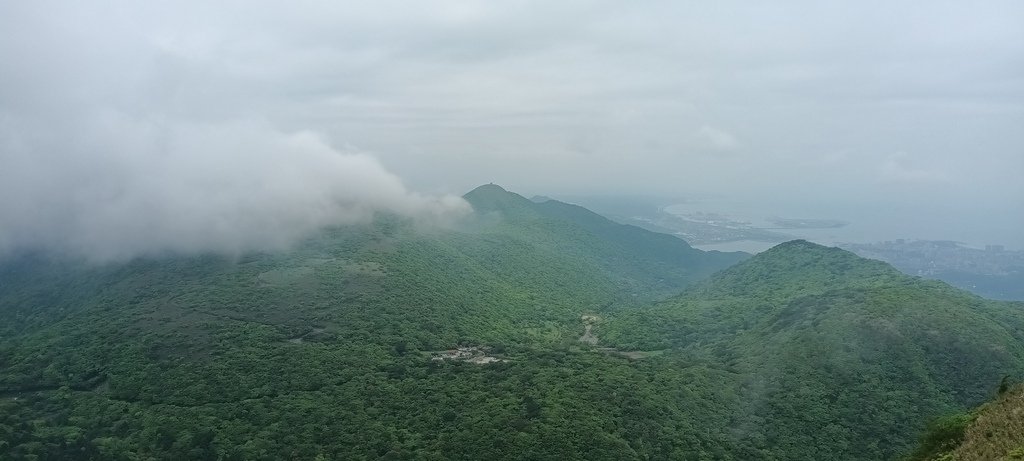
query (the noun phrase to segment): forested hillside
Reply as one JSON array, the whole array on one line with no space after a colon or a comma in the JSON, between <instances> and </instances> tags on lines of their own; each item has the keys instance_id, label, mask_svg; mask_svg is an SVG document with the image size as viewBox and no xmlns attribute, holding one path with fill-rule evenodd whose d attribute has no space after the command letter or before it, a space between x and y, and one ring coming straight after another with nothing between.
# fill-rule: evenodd
<instances>
[{"instance_id":1,"label":"forested hillside","mask_svg":"<svg viewBox=\"0 0 1024 461\"><path fill-rule=\"evenodd\" d=\"M1022 304L987 301L937 283L903 276L884 264L804 242L790 242L728 268L746 255L702 252L673 237L613 223L582 208L558 202L534 203L494 186L484 186L466 195L476 213L449 227L423 227L411 221L381 214L373 224L328 230L285 253L153 258L100 266L38 254L23 254L0 265L0 459L41 459L885 459L906 453L929 418L979 403L990 395L1000 376L1024 370Z\"/></svg>"},{"instance_id":2,"label":"forested hillside","mask_svg":"<svg viewBox=\"0 0 1024 461\"><path fill-rule=\"evenodd\" d=\"M618 292L645 300L676 294L684 287L747 257L744 252L727 253L694 249L681 239L628 225L619 224L582 207L553 200L536 203L494 185L484 185L465 195L480 217L475 223L482 234L500 233L513 235L520 239L528 239L536 247L551 253L586 262L588 266L597 267L615 283Z\"/></svg>"},{"instance_id":3,"label":"forested hillside","mask_svg":"<svg viewBox=\"0 0 1024 461\"><path fill-rule=\"evenodd\" d=\"M792 240L718 274L681 295L647 309L622 311L599 332L615 347L645 350L668 349L727 366L737 379L724 383L735 391L733 430L738 438L765 449L765 456L783 459L891 459L907 447L908 439L933 415L977 404L991 396L1002 375L1024 371L1024 304L989 301L939 282L905 276L886 264L857 257L850 252Z\"/></svg>"}]
</instances>

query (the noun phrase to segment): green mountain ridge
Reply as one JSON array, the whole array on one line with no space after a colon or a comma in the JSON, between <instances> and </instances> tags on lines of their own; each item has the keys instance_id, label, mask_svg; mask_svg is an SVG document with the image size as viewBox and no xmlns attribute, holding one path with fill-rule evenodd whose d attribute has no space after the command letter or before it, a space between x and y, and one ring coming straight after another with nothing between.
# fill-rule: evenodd
<instances>
[{"instance_id":1,"label":"green mountain ridge","mask_svg":"<svg viewBox=\"0 0 1024 461\"><path fill-rule=\"evenodd\" d=\"M789 297L805 292L813 292L834 288L840 284L869 283L880 278L899 277L901 273L889 265L880 261L864 259L848 251L833 247L827 247L803 240L794 240L780 244L745 261L721 272L703 283L704 295L742 296L752 293L767 294L775 298ZM795 275L800 277L799 284L791 283ZM691 292L701 291L701 287L695 287Z\"/></svg>"},{"instance_id":2,"label":"green mountain ridge","mask_svg":"<svg viewBox=\"0 0 1024 461\"><path fill-rule=\"evenodd\" d=\"M676 293L684 287L748 257L746 253L736 252L703 251L692 248L685 241L670 235L656 233L631 225L619 224L582 207L553 200L537 203L492 184L478 187L464 196L477 213L485 215L498 214L507 219L485 229L504 232L508 220L514 220L517 235L532 235L534 243L553 253L570 254L577 258L591 260L594 265L606 268L611 277L617 278L622 288L646 300L654 299ZM652 287L649 281L657 281ZM649 282L636 283L641 279Z\"/></svg>"},{"instance_id":3,"label":"green mountain ridge","mask_svg":"<svg viewBox=\"0 0 1024 461\"><path fill-rule=\"evenodd\" d=\"M680 349L703 359L727 364L741 378L731 384L736 388L736 410L741 420L771 422L752 428L742 437L767 450L765 457L812 459L891 459L907 446L906 433L913 433L929 415L977 404L987 398L1003 373L1024 371L1024 304L987 301L945 284L907 276L881 262L862 259L846 251L801 241L787 242L717 274L676 297L640 311L624 312L601 333L616 347L635 349ZM847 444L850 439L861 440L860 444ZM777 446L791 447L780 453Z\"/></svg>"},{"instance_id":4,"label":"green mountain ridge","mask_svg":"<svg viewBox=\"0 0 1024 461\"><path fill-rule=\"evenodd\" d=\"M1024 304L988 301L938 283L904 276L883 263L806 242L789 242L753 257L696 250L674 237L616 224L581 207L552 201L536 203L491 184L465 194L476 212L450 230L422 230L409 220L382 214L372 224L327 230L287 252L225 258L212 255L141 260L104 266L28 256L0 264L0 458L23 459L891 459L909 451L925 420L984 401L1001 375L1024 371Z\"/></svg>"}]
</instances>

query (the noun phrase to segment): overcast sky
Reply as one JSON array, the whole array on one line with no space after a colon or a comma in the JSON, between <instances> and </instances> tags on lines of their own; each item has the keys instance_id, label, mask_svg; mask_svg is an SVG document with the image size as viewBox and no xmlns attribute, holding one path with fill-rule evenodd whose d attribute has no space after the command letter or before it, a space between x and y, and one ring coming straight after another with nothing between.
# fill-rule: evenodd
<instances>
[{"instance_id":1,"label":"overcast sky","mask_svg":"<svg viewBox=\"0 0 1024 461\"><path fill-rule=\"evenodd\" d=\"M582 1L82 2L0 2L0 249L40 245L116 258L157 250L244 249L280 245L319 226L364 220L374 208L427 217L466 211L455 197L481 183L495 182L527 195L598 194L720 195L836 219L891 209L922 228L921 236L951 238L1024 247L1024 3L989 1L586 2Z\"/></svg>"}]
</instances>

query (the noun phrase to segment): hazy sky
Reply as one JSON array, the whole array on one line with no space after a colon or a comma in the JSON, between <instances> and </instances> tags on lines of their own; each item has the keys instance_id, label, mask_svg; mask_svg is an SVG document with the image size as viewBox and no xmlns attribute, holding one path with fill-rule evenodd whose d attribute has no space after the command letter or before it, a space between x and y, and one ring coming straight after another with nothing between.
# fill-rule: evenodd
<instances>
[{"instance_id":1,"label":"hazy sky","mask_svg":"<svg viewBox=\"0 0 1024 461\"><path fill-rule=\"evenodd\" d=\"M0 250L32 244L115 258L154 250L244 249L281 244L320 226L361 220L377 207L426 217L465 210L454 196L482 183L495 182L525 194L608 194L723 195L822 217L897 215L929 237L952 238L1024 247L1024 1L986 1L586 2L582 1L166 2L0 2Z\"/></svg>"}]
</instances>

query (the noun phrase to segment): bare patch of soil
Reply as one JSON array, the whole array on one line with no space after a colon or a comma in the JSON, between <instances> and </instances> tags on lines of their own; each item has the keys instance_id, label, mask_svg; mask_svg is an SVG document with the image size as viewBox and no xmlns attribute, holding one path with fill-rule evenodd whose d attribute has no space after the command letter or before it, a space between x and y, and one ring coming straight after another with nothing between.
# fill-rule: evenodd
<instances>
[{"instance_id":1,"label":"bare patch of soil","mask_svg":"<svg viewBox=\"0 0 1024 461\"><path fill-rule=\"evenodd\" d=\"M435 351L429 352L432 361L462 361L482 365L492 363L508 361L506 359L500 358L489 354L490 348L478 346L465 346L443 351Z\"/></svg>"}]
</instances>

